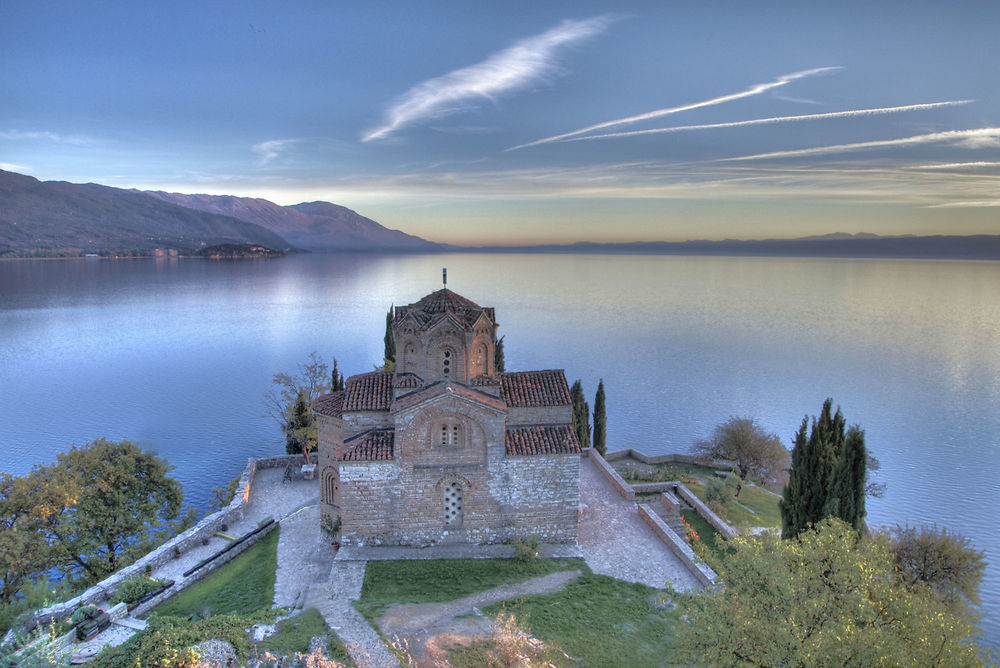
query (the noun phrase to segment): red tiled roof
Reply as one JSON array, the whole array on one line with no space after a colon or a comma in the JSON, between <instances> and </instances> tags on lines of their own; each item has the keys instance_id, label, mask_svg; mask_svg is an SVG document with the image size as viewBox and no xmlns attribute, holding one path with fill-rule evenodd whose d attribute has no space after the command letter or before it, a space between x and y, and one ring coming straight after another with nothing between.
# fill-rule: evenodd
<instances>
[{"instance_id":1,"label":"red tiled roof","mask_svg":"<svg viewBox=\"0 0 1000 668\"><path fill-rule=\"evenodd\" d=\"M572 403L564 371L560 370L549 370L506 373L501 376L501 396L509 407L521 407L564 406Z\"/></svg>"},{"instance_id":2,"label":"red tiled roof","mask_svg":"<svg viewBox=\"0 0 1000 668\"><path fill-rule=\"evenodd\" d=\"M447 394L462 397L493 408L500 411L505 411L506 406L501 399L452 381L439 381L419 390L403 395L396 399L391 408L393 412L407 409L434 398Z\"/></svg>"},{"instance_id":3,"label":"red tiled roof","mask_svg":"<svg viewBox=\"0 0 1000 668\"><path fill-rule=\"evenodd\" d=\"M505 450L507 455L573 454L581 451L577 435L571 425L542 425L508 428L505 432Z\"/></svg>"},{"instance_id":4,"label":"red tiled roof","mask_svg":"<svg viewBox=\"0 0 1000 668\"><path fill-rule=\"evenodd\" d=\"M393 387L397 388L418 388L422 386L423 382L421 378L415 374L408 372L404 373L394 375Z\"/></svg>"},{"instance_id":5,"label":"red tiled roof","mask_svg":"<svg viewBox=\"0 0 1000 668\"><path fill-rule=\"evenodd\" d=\"M336 392L324 395L316 399L313 403L313 411L334 417L341 417L345 391L338 391Z\"/></svg>"},{"instance_id":6,"label":"red tiled roof","mask_svg":"<svg viewBox=\"0 0 1000 668\"><path fill-rule=\"evenodd\" d=\"M395 307L394 321L400 321L409 314L414 316L422 328L441 319L447 314L451 314L467 328L472 327L480 314L485 313L491 322L495 323L494 309L481 307L470 300L447 289L443 288L426 296L417 302L406 306Z\"/></svg>"},{"instance_id":7,"label":"red tiled roof","mask_svg":"<svg viewBox=\"0 0 1000 668\"><path fill-rule=\"evenodd\" d=\"M353 437L345 441L342 446L337 449L336 459L342 461L375 461L392 460L394 455L394 430L389 429L385 430L372 430Z\"/></svg>"},{"instance_id":8,"label":"red tiled roof","mask_svg":"<svg viewBox=\"0 0 1000 668\"><path fill-rule=\"evenodd\" d=\"M392 385L393 373L377 371L353 376L347 379L342 411L377 410L388 410L393 398Z\"/></svg>"}]
</instances>

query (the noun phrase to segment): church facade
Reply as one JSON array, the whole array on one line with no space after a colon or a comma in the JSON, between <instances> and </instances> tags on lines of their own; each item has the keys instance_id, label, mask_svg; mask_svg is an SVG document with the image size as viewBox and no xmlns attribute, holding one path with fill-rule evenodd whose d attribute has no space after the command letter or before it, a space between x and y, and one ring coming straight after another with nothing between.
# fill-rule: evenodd
<instances>
[{"instance_id":1,"label":"church facade","mask_svg":"<svg viewBox=\"0 0 1000 668\"><path fill-rule=\"evenodd\" d=\"M313 404L317 421L322 514L331 521L340 518L341 545L391 545L419 547L449 543L494 544L532 536L549 543L575 543L577 536L579 493L580 445L572 425L572 408L568 385L562 369L505 373L495 371L497 322L493 308L484 308L444 287L411 305L395 307L391 328L396 348L395 370L370 372L349 377L344 390L323 396Z\"/></svg>"}]
</instances>

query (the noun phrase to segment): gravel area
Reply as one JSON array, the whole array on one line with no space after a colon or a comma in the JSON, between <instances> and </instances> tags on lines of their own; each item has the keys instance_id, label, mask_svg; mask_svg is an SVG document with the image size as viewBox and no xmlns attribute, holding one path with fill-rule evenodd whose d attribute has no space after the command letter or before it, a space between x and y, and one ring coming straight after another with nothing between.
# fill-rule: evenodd
<instances>
[{"instance_id":1,"label":"gravel area","mask_svg":"<svg viewBox=\"0 0 1000 668\"><path fill-rule=\"evenodd\" d=\"M684 565L663 543L637 513L637 505L622 498L590 457L581 460L579 543L587 563L594 572L627 581L642 583L653 587L662 588L669 582L677 590L684 591L701 589L701 585Z\"/></svg>"}]
</instances>

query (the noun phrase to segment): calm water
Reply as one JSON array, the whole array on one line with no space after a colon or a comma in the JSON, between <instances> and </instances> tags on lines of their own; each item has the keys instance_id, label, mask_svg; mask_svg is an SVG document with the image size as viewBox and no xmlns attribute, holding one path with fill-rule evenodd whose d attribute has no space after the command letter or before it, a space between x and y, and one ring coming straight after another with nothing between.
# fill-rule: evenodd
<instances>
[{"instance_id":1,"label":"calm water","mask_svg":"<svg viewBox=\"0 0 1000 668\"><path fill-rule=\"evenodd\" d=\"M263 416L262 396L275 372L292 369L313 350L338 359L346 374L367 371L381 358L385 311L391 303L410 303L439 287L440 268L449 267L450 288L496 311L506 342L508 370L565 368L570 381L580 377L591 397L602 377L608 393L609 449L633 447L652 453L683 451L730 415L752 415L783 437L790 438L804 414L816 414L827 395L840 404L848 421L865 427L868 446L882 461L886 498L868 502L873 524L937 522L968 534L990 559L984 594L986 638L1000 647L1000 536L992 518L1000 499L1000 263L717 257L477 255L366 257L316 255L271 261L49 261L0 263L0 439L4 471L21 474L70 446L100 437L135 440L171 461L192 505L205 509L213 489L237 475L247 457L283 451L277 428Z\"/></svg>"}]
</instances>

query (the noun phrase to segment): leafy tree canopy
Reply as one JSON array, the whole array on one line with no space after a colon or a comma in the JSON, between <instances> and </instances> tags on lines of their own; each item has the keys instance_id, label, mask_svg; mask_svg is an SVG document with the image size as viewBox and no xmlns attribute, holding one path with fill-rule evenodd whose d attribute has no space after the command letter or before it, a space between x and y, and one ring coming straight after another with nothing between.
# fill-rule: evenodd
<instances>
[{"instance_id":1,"label":"leafy tree canopy","mask_svg":"<svg viewBox=\"0 0 1000 668\"><path fill-rule=\"evenodd\" d=\"M892 554L904 580L909 584L924 583L940 595L948 605L979 604L978 589L985 571L986 564L983 553L974 549L969 539L942 528L897 526L890 531Z\"/></svg>"},{"instance_id":2,"label":"leafy tree canopy","mask_svg":"<svg viewBox=\"0 0 1000 668\"><path fill-rule=\"evenodd\" d=\"M734 416L716 427L709 439L697 442L693 450L700 456L715 460L722 460L734 464L736 473L742 482L749 480L763 484L773 482L781 471L787 467L790 455L776 434L770 433L753 418ZM742 486L736 490L737 497Z\"/></svg>"},{"instance_id":3,"label":"leafy tree canopy","mask_svg":"<svg viewBox=\"0 0 1000 668\"><path fill-rule=\"evenodd\" d=\"M779 540L775 535L736 537L725 561L724 589L704 594L680 596L679 601L687 622L678 626L675 645L680 662L700 665L759 666L869 665L984 666L983 649L968 639L975 634L975 618L969 609L953 609L941 605L938 595L921 583L910 584L899 577L887 538L860 538L850 525L830 518L792 540Z\"/></svg>"}]
</instances>

